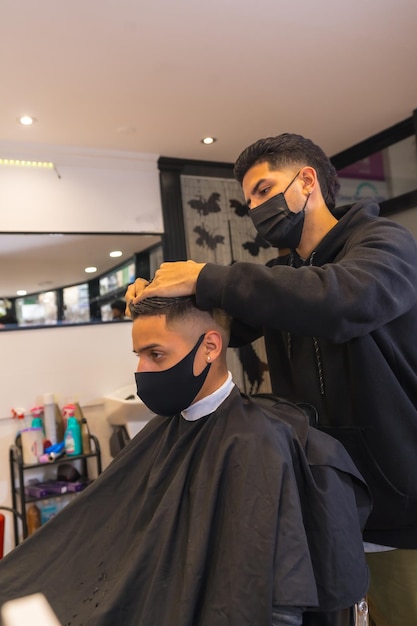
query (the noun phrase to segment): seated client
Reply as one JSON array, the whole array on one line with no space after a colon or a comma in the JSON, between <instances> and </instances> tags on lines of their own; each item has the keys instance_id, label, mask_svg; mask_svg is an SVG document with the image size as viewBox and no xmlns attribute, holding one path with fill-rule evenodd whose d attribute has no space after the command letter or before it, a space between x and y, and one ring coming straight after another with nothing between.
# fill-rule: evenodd
<instances>
[{"instance_id":1,"label":"seated client","mask_svg":"<svg viewBox=\"0 0 417 626\"><path fill-rule=\"evenodd\" d=\"M193 297L177 298L150 298L131 305L133 348L139 359L136 375L138 396L157 415L136 435L98 479L49 522L0 561L0 606L5 600L42 591L64 626L278 626L301 624L305 611L336 611L353 605L367 590L368 576L363 552L361 530L369 510L369 495L363 480L339 442L309 426L307 416L297 407L284 401L269 409L240 393L227 369L226 354L229 337L229 320L223 311L208 312L197 309Z\"/></svg>"}]
</instances>

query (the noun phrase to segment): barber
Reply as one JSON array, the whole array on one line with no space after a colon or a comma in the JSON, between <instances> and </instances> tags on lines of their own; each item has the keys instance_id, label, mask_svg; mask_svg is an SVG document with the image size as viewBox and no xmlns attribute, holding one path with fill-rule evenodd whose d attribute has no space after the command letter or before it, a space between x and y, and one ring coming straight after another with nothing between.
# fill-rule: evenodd
<instances>
[{"instance_id":1,"label":"barber","mask_svg":"<svg viewBox=\"0 0 417 626\"><path fill-rule=\"evenodd\" d=\"M235 163L235 177L241 184L253 223L259 234L278 250L278 256L266 266L241 262L228 266L188 261L162 264L151 284L139 278L128 290L126 299L136 301L153 296L177 296L195 294L199 308L221 307L234 318L231 346L241 345L264 335L273 393L295 400L304 400L316 406L319 416L319 427L342 441L371 488L374 506L366 526L364 536L371 576L369 595L370 613L374 626L415 626L417 622L417 297L417 245L411 234L400 225L379 215L379 206L374 202L358 202L350 206L334 207L339 185L335 169L321 148L300 135L284 134L258 141L244 150Z\"/></svg>"}]
</instances>

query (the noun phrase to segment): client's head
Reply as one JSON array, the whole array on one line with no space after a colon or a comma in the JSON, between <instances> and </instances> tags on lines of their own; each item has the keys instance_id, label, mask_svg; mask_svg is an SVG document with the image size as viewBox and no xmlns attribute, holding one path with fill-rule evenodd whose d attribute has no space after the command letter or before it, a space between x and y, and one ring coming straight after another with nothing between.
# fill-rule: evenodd
<instances>
[{"instance_id":1,"label":"client's head","mask_svg":"<svg viewBox=\"0 0 417 626\"><path fill-rule=\"evenodd\" d=\"M194 296L175 298L149 298L129 305L133 322L132 329L133 349L139 358L136 376L138 395L149 408L156 413L167 415L177 413L216 390L225 380L227 376L226 354L230 331L230 318L222 310L204 311L197 308Z\"/></svg>"}]
</instances>

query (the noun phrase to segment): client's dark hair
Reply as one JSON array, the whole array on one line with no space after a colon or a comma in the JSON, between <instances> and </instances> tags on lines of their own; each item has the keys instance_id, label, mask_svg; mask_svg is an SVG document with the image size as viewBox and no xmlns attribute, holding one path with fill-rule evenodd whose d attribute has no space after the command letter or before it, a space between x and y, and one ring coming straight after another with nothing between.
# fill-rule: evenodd
<instances>
[{"instance_id":1,"label":"client's dark hair","mask_svg":"<svg viewBox=\"0 0 417 626\"><path fill-rule=\"evenodd\" d=\"M136 303L131 302L129 305L130 312L133 320L140 316L146 316L165 315L168 323L178 319L186 317L191 314L197 309L195 296L185 296L183 297L153 297L144 299Z\"/></svg>"},{"instance_id":2,"label":"client's dark hair","mask_svg":"<svg viewBox=\"0 0 417 626\"><path fill-rule=\"evenodd\" d=\"M234 168L234 176L241 185L245 175L250 168L257 164L266 162L272 170L293 165L300 166L312 166L316 171L324 201L330 210L335 207L336 197L340 187L336 171L330 160L321 148L308 139L300 135L289 133L285 133L278 136L261 139L246 148L237 159Z\"/></svg>"},{"instance_id":3,"label":"client's dark hair","mask_svg":"<svg viewBox=\"0 0 417 626\"><path fill-rule=\"evenodd\" d=\"M133 320L142 316L148 316L165 315L167 324L171 324L176 321L198 316L203 317L209 316L224 332L230 333L230 328L231 318L221 309L203 310L197 307L195 296L183 296L181 297L154 297L146 298L136 303L131 302L129 305L131 316Z\"/></svg>"}]
</instances>

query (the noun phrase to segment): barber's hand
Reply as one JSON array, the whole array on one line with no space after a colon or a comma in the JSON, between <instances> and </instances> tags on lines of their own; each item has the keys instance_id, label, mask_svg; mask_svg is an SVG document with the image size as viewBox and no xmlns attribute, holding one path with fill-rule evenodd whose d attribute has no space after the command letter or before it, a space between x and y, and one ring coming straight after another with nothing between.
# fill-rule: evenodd
<instances>
[{"instance_id":1,"label":"barber's hand","mask_svg":"<svg viewBox=\"0 0 417 626\"><path fill-rule=\"evenodd\" d=\"M141 278L137 278L134 283L129 285L125 294L126 307L125 314L131 318L131 314L129 306L130 302L134 300L140 295L149 283L149 281L145 279Z\"/></svg>"},{"instance_id":2,"label":"barber's hand","mask_svg":"<svg viewBox=\"0 0 417 626\"><path fill-rule=\"evenodd\" d=\"M146 298L158 296L159 297L175 297L193 295L196 291L196 285L199 274L205 265L205 263L197 263L193 261L180 261L172 262L162 263L159 269L157 270L151 283L140 290L133 299L134 303L138 302Z\"/></svg>"}]
</instances>

